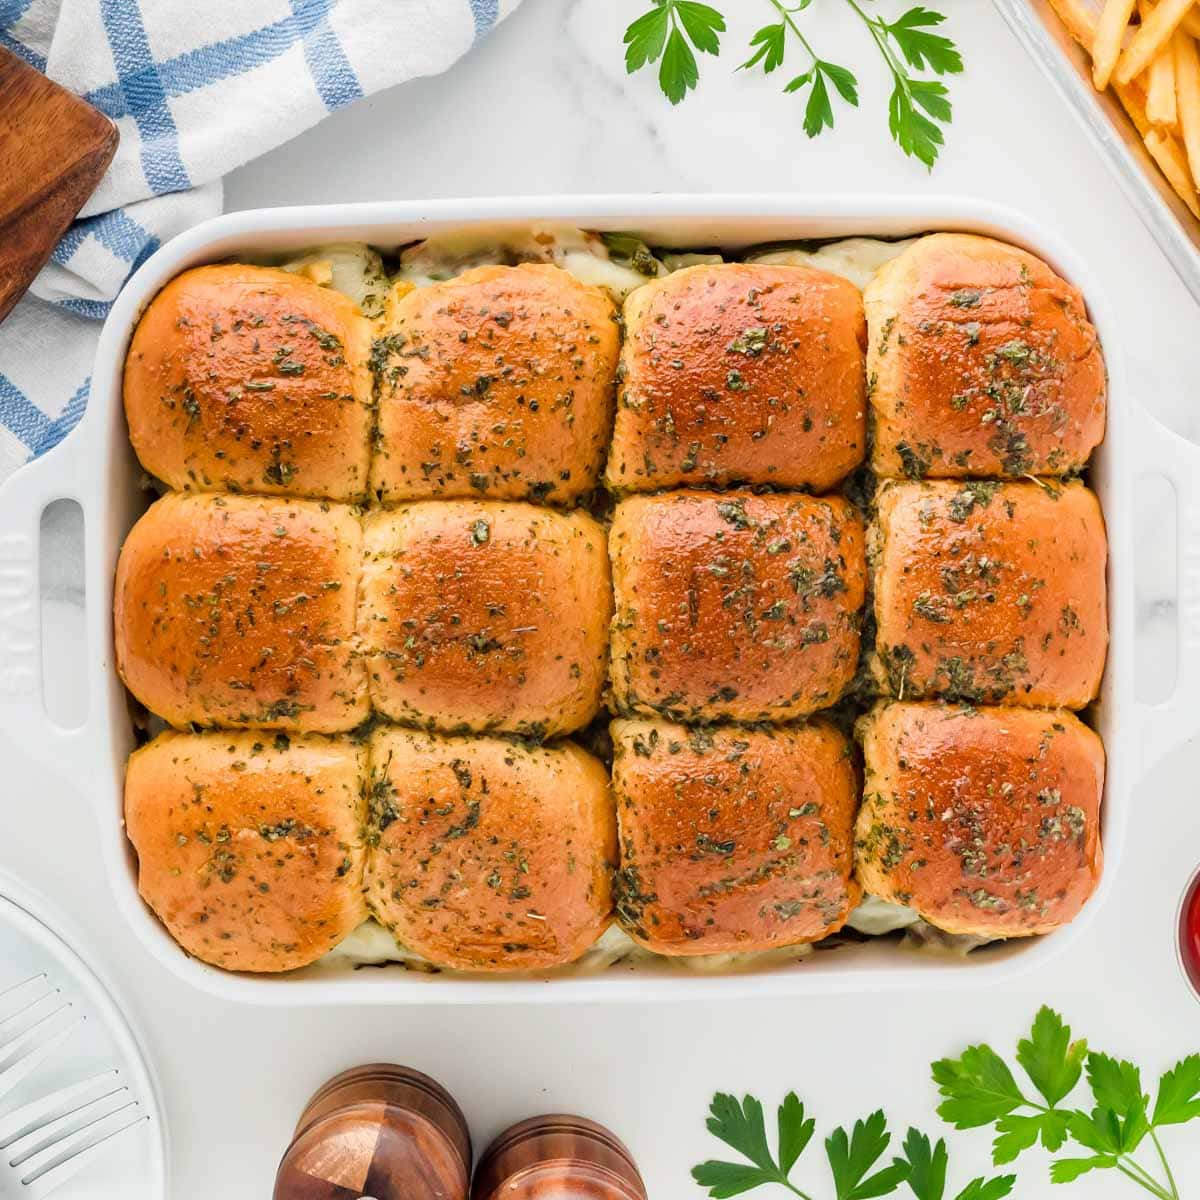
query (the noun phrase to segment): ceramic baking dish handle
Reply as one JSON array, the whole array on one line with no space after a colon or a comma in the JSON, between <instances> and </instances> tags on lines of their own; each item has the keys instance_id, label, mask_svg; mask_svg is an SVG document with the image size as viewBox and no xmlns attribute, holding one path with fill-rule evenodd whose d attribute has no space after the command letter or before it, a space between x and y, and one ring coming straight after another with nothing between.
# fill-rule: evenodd
<instances>
[{"instance_id":1,"label":"ceramic baking dish handle","mask_svg":"<svg viewBox=\"0 0 1200 1200\"><path fill-rule=\"evenodd\" d=\"M85 460L87 439L77 433L37 460L20 467L0 488L0 728L12 743L44 765L72 779L85 777L96 761L92 751L89 724L67 729L53 720L44 703L40 581L40 525L45 506L61 498L82 502L83 482L94 475ZM80 669L89 673L87 681L89 721L96 722L97 655L89 654Z\"/></svg>"},{"instance_id":2,"label":"ceramic baking dish handle","mask_svg":"<svg viewBox=\"0 0 1200 1200\"><path fill-rule=\"evenodd\" d=\"M1200 733L1200 447L1170 430L1144 410L1137 412L1138 476L1160 475L1169 480L1175 491L1177 508L1178 648L1178 667L1175 690L1166 700L1153 704L1138 703L1139 737L1144 771L1152 768L1169 752Z\"/></svg>"}]
</instances>

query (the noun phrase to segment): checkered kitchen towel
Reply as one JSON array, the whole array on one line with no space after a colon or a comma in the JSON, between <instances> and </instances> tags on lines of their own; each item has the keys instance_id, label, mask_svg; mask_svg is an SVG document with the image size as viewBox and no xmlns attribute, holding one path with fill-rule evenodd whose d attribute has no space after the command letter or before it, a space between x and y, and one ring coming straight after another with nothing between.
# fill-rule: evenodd
<instances>
[{"instance_id":1,"label":"checkered kitchen towel","mask_svg":"<svg viewBox=\"0 0 1200 1200\"><path fill-rule=\"evenodd\" d=\"M0 327L0 479L59 442L81 417L87 402L91 365L100 323L127 277L162 241L221 210L223 174L307 128L341 105L402 81L443 71L517 5L521 0L0 0L0 43L86 99L118 122L122 140L109 172L21 303Z\"/></svg>"}]
</instances>

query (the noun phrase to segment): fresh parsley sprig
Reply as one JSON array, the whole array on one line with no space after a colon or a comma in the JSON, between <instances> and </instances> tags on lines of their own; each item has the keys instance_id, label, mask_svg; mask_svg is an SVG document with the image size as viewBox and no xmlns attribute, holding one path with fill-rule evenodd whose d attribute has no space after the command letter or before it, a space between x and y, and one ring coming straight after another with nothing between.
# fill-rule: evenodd
<instances>
[{"instance_id":1,"label":"fresh parsley sprig","mask_svg":"<svg viewBox=\"0 0 1200 1200\"><path fill-rule=\"evenodd\" d=\"M918 4L893 21L870 15L858 0L843 0L864 25L893 79L888 115L889 132L903 152L932 168L945 141L942 126L952 121L952 106L942 77L963 71L962 56L950 38L932 31L946 20L945 15ZM653 8L631 23L625 34L627 72L632 73L659 62L659 87L675 105L699 84L699 66L695 51L720 55L720 35L727 31L724 15L712 6L689 0L652 0ZM778 19L760 28L750 41L751 56L740 66L741 70L761 69L768 76L784 64L790 39L796 42L808 58L808 68L788 81L783 90L790 94L807 91L803 128L810 139L835 126L831 88L851 107L859 106L858 79L853 70L820 56L799 24L798 15L811 7L813 0L799 0L791 7L782 0L767 0ZM917 78L913 71L930 71L939 79Z\"/></svg>"},{"instance_id":2,"label":"fresh parsley sprig","mask_svg":"<svg viewBox=\"0 0 1200 1200\"><path fill-rule=\"evenodd\" d=\"M820 58L796 22L794 14L808 7L812 0L801 0L796 9L789 9L779 0L768 0L778 12L780 20L762 28L752 37L751 46L755 53L738 70L747 70L759 66L768 75L782 65L786 56L789 30L809 57L811 65L807 70L791 79L784 88L785 93L792 94L810 88L806 108L803 128L811 139L827 128L834 128L834 117L828 83L832 85L845 102L855 107L859 104L857 78L848 68Z\"/></svg>"},{"instance_id":3,"label":"fresh parsley sprig","mask_svg":"<svg viewBox=\"0 0 1200 1200\"><path fill-rule=\"evenodd\" d=\"M708 1190L711 1200L725 1200L764 1185L778 1185L802 1200L813 1199L791 1181L791 1173L814 1136L815 1124L794 1092L787 1095L777 1111L777 1157L771 1153L762 1103L748 1094L740 1103L734 1096L718 1093L712 1100L707 1127L713 1135L743 1156L745 1163L711 1160L692 1168L694 1181ZM918 1200L944 1200L949 1156L943 1139L934 1144L915 1128L909 1130L899 1156L877 1170L892 1140L882 1110L856 1122L850 1133L839 1127L824 1142L836 1200L866 1200L892 1194L905 1184ZM1016 1178L1009 1176L973 1179L954 1200L1000 1200L1011 1193Z\"/></svg>"},{"instance_id":4,"label":"fresh parsley sprig","mask_svg":"<svg viewBox=\"0 0 1200 1200\"><path fill-rule=\"evenodd\" d=\"M1056 1158L1051 1165L1051 1180L1056 1183L1069 1183L1097 1169L1115 1169L1161 1200L1180 1200L1180 1194L1158 1132L1165 1127L1184 1124L1200 1118L1200 1054L1187 1057L1161 1077L1153 1105L1143 1087L1140 1070L1132 1063L1090 1050L1085 1040L1074 1040L1061 1016L1044 1006L1035 1017L1029 1037L1018 1042L1016 1058L1040 1099L1029 1100L1004 1060L987 1045L970 1046L959 1059L946 1059L933 1063L933 1077L944 1099L937 1112L958 1130L994 1125L993 1160L996 1165L1009 1163L1040 1141L1045 1149L1055 1154L1070 1142L1087 1153ZM1094 1104L1089 1110L1062 1107L1085 1074ZM1163 1176L1157 1177L1133 1156L1149 1139Z\"/></svg>"},{"instance_id":5,"label":"fresh parsley sprig","mask_svg":"<svg viewBox=\"0 0 1200 1200\"><path fill-rule=\"evenodd\" d=\"M699 66L693 49L716 56L720 53L720 34L726 31L724 16L711 6L691 0L653 0L654 7L629 25L625 34L627 72L632 74L646 65L661 61L659 80L661 88L672 104L678 104L699 82Z\"/></svg>"},{"instance_id":6,"label":"fresh parsley sprig","mask_svg":"<svg viewBox=\"0 0 1200 1200\"><path fill-rule=\"evenodd\" d=\"M856 0L845 0L866 26L892 74L893 88L889 104L889 129L894 139L906 155L915 157L932 169L945 138L937 122L948 123L953 119L947 86L939 81L913 78L907 68L932 70L938 76L963 72L963 61L955 45L947 37L929 31L945 21L945 15L917 5L894 22L869 17ZM894 52L893 41L904 61Z\"/></svg>"}]
</instances>

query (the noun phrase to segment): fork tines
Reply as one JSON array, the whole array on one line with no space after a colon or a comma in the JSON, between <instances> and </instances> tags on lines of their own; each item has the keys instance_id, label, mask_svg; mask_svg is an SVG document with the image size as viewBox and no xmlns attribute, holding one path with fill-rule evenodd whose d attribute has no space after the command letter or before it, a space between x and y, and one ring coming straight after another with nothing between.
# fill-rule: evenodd
<instances>
[{"instance_id":1,"label":"fork tines","mask_svg":"<svg viewBox=\"0 0 1200 1200\"><path fill-rule=\"evenodd\" d=\"M22 1186L22 1200L40 1200L90 1163L97 1153L115 1138L149 1119L115 1069L56 1091L0 1118L0 1178L6 1166Z\"/></svg>"},{"instance_id":2,"label":"fork tines","mask_svg":"<svg viewBox=\"0 0 1200 1200\"><path fill-rule=\"evenodd\" d=\"M7 1012L7 1016L0 1016L0 1100L60 1047L85 1020L41 974L0 994L0 1013Z\"/></svg>"}]
</instances>

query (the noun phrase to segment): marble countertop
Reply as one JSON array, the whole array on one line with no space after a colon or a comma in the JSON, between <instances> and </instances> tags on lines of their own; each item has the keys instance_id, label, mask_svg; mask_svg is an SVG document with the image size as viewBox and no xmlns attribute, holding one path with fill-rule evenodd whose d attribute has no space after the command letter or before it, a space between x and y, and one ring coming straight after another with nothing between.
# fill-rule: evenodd
<instances>
[{"instance_id":1,"label":"marble countertop","mask_svg":"<svg viewBox=\"0 0 1200 1200\"><path fill-rule=\"evenodd\" d=\"M927 1064L984 1037L1009 1053L1040 1003L1057 1006L1093 1046L1132 1056L1155 1072L1200 1046L1200 1009L1175 963L1171 917L1200 855L1200 810L1192 790L1200 762L1195 740L1155 768L1138 789L1123 873L1103 915L1072 950L1033 976L987 992L840 996L665 1006L422 1008L278 1011L238 1007L192 992L141 951L115 913L99 863L86 799L36 769L18 745L6 745L0 863L42 889L90 933L94 958L116 979L159 1072L171 1122L173 1197L200 1200L219 1176L221 1200L262 1200L300 1108L314 1087L342 1067L385 1059L411 1064L440 1078L464 1102L480 1145L504 1124L540 1110L578 1111L609 1123L630 1141L656 1200L700 1196L687 1170L717 1148L702 1126L712 1091L753 1091L771 1105L795 1088L825 1128L884 1106L900 1130L910 1121L942 1134ZM1180 433L1199 441L1200 314L1060 102L986 0L947 5L969 72L953 84L956 115L941 162L933 175L899 155L886 134L886 81L864 70L862 108L839 113L837 131L811 143L801 132L801 101L781 94L782 78L732 74L736 52L763 20L749 0L734 4L726 57L705 63L701 90L677 110L669 107L648 75L627 80L621 62L620 32L640 8L638 0L526 0L520 10L447 76L406 85L341 111L310 132L229 177L226 207L398 198L611 192L780 192L982 196L1035 214L1085 254L1121 320L1133 396ZM1166 695L1175 674L1173 508L1170 490L1151 480L1138 496L1138 696ZM68 715L81 704L71 665L81 651L78 522L59 508L46 521L52 704ZM987 1135L953 1134L956 1180L988 1170ZM832 5L814 16L831 58L860 35ZM1180 1182L1200 1182L1200 1140L1183 1133L1170 1140ZM1132 1185L1109 1171L1053 1195L1130 1196ZM1017 1196L1050 1196L1043 1155L1026 1155ZM816 1146L801 1177L821 1196L828 1177Z\"/></svg>"}]
</instances>

